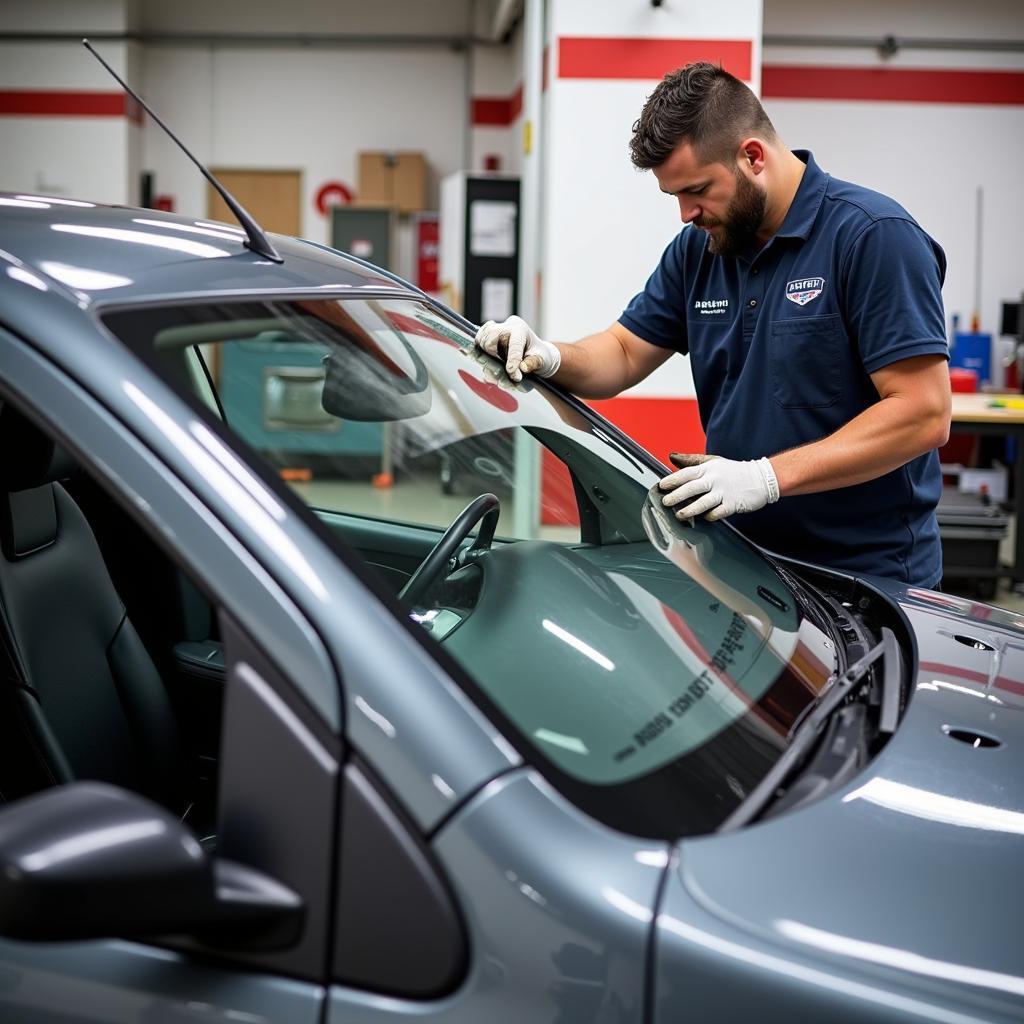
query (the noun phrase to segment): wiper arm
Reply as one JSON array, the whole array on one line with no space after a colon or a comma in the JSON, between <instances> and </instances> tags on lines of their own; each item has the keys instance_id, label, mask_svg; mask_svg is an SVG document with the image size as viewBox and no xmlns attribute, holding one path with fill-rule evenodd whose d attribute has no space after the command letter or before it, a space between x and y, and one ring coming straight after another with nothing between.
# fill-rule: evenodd
<instances>
[{"instance_id":1,"label":"wiper arm","mask_svg":"<svg viewBox=\"0 0 1024 1024\"><path fill-rule=\"evenodd\" d=\"M870 670L876 661L882 660L883 672L878 731L887 735L894 732L899 719L902 667L900 651L892 630L882 627L882 640L840 675L799 727L789 747L759 783L719 827L717 831L728 831L746 824L760 813L791 774L797 769L816 742L832 714L848 697L870 679Z\"/></svg>"}]
</instances>

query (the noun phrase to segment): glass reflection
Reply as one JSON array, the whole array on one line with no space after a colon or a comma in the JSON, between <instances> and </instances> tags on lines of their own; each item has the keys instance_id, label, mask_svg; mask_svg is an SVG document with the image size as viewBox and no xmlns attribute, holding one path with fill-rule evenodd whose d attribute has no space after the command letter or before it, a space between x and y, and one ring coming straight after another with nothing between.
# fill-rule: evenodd
<instances>
[{"instance_id":1,"label":"glass reflection","mask_svg":"<svg viewBox=\"0 0 1024 1024\"><path fill-rule=\"evenodd\" d=\"M93 225L51 224L51 230L62 233L89 237L100 238L161 249L167 249L202 258L213 258L232 255L228 250L189 239L127 229L104 227Z\"/></svg>"},{"instance_id":2,"label":"glass reflection","mask_svg":"<svg viewBox=\"0 0 1024 1024\"><path fill-rule=\"evenodd\" d=\"M1017 996L1024 996L1024 977L1016 976L953 962L937 960L912 951L854 938L812 927L799 922L782 919L775 922L776 931L788 938L830 952L934 978L993 989Z\"/></svg>"},{"instance_id":3,"label":"glass reflection","mask_svg":"<svg viewBox=\"0 0 1024 1024\"><path fill-rule=\"evenodd\" d=\"M880 777L876 777L842 798L844 803L859 800L864 800L890 810L935 822L961 827L1018 834L1024 834L1024 813L1018 811L957 798Z\"/></svg>"},{"instance_id":4,"label":"glass reflection","mask_svg":"<svg viewBox=\"0 0 1024 1024\"><path fill-rule=\"evenodd\" d=\"M6 268L8 276L15 280L17 280L41 291L48 291L48 285L41 278L22 267L16 266L11 266Z\"/></svg>"},{"instance_id":5,"label":"glass reflection","mask_svg":"<svg viewBox=\"0 0 1024 1024\"><path fill-rule=\"evenodd\" d=\"M120 275L52 261L40 261L40 268L50 276L71 288L89 291L105 290L122 287L133 283L131 278Z\"/></svg>"},{"instance_id":6,"label":"glass reflection","mask_svg":"<svg viewBox=\"0 0 1024 1024\"><path fill-rule=\"evenodd\" d=\"M208 377L223 407L225 427L257 452L404 605L406 614L456 661L509 733L517 735L565 785L596 787L605 803L614 788L624 819L645 818L644 834L686 834L710 829L749 792L786 747L792 725L820 693L835 668L836 656L824 634L801 613L792 593L758 552L723 524L683 525L661 505L657 470L575 404L531 380L513 384L498 362L474 347L472 335L440 310L416 299L376 296L159 308L108 314L107 325L141 349L172 382L206 402L201 382ZM500 513L493 540L459 517L484 493L497 496Z\"/></svg>"}]
</instances>

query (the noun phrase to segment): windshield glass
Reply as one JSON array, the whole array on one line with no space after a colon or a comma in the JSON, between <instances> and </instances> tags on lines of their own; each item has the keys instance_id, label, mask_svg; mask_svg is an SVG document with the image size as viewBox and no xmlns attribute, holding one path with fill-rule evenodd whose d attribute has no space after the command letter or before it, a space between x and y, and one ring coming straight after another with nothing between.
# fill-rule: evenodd
<instances>
[{"instance_id":1,"label":"windshield glass","mask_svg":"<svg viewBox=\"0 0 1024 1024\"><path fill-rule=\"evenodd\" d=\"M725 524L681 524L659 503L657 471L617 439L613 429L552 389L528 379L513 385L499 363L472 346L472 335L440 307L394 296L139 307L106 314L105 324L257 451L345 547L374 571L410 617L460 664L467 689L538 768L580 805L615 826L645 835L672 836L708 831L724 820L785 750L792 727L824 687L836 664L831 642L801 613L792 593L759 552ZM494 494L466 513L462 510L481 494Z\"/></svg>"}]
</instances>

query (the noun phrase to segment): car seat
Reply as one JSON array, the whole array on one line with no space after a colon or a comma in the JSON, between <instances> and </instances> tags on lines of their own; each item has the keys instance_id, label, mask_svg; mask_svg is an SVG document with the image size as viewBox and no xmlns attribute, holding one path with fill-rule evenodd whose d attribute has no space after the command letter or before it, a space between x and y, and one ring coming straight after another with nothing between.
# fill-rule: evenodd
<instances>
[{"instance_id":1,"label":"car seat","mask_svg":"<svg viewBox=\"0 0 1024 1024\"><path fill-rule=\"evenodd\" d=\"M75 469L70 457L8 403L0 408L0 641L8 653L1 663L4 715L13 712L32 765L22 765L25 775L42 773L42 784L57 784L80 779L102 780L143 793L179 814L186 810L179 736L168 694L116 591L87 520L59 481Z\"/></svg>"}]
</instances>

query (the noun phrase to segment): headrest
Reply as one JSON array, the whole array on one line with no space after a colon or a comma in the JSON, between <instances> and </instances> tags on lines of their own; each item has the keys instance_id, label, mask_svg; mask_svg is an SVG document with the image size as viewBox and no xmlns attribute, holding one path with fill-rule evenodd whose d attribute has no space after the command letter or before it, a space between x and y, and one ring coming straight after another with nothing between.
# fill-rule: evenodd
<instances>
[{"instance_id":1,"label":"headrest","mask_svg":"<svg viewBox=\"0 0 1024 1024\"><path fill-rule=\"evenodd\" d=\"M75 468L74 460L21 414L7 403L0 404L0 490L9 493L27 490L70 476Z\"/></svg>"}]
</instances>

